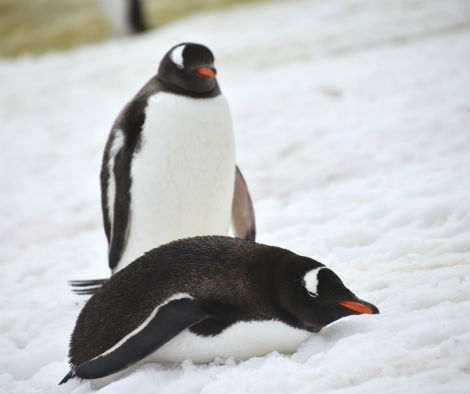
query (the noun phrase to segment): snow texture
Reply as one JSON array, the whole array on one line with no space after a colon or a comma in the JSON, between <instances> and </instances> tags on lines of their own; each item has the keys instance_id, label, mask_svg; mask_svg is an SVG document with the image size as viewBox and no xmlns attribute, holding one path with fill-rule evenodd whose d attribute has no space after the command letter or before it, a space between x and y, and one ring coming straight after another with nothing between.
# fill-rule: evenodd
<instances>
[{"instance_id":1,"label":"snow texture","mask_svg":"<svg viewBox=\"0 0 470 394\"><path fill-rule=\"evenodd\" d=\"M193 16L138 37L121 39L65 52L0 61L1 230L0 235L0 392L5 393L346 393L470 393L469 188L469 2L465 0L338 0L334 1L282 1L240 6ZM85 299L70 292L67 280L107 277L106 244L101 219L98 176L102 152L110 127L120 109L156 71L160 59L170 47L185 40L207 44L215 53L219 81L232 109L236 135L237 159L249 186L254 201L259 242L285 247L325 263L360 297L380 307L381 315L345 317L307 339L292 356L274 353L240 362L227 359L200 365L188 361L178 364L149 363L124 372L119 379L101 387L74 379L59 387L57 383L68 372L67 355L69 338Z\"/></svg>"}]
</instances>

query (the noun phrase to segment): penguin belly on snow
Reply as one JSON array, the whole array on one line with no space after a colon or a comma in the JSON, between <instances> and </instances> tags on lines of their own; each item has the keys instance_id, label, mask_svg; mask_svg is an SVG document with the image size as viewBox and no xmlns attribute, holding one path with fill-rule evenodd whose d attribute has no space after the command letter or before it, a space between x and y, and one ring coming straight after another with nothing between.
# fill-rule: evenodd
<instances>
[{"instance_id":1,"label":"penguin belly on snow","mask_svg":"<svg viewBox=\"0 0 470 394\"><path fill-rule=\"evenodd\" d=\"M238 360L265 354L275 350L288 353L294 351L310 334L343 317L355 314L378 314L377 307L360 299L346 287L334 272L318 262L283 249L234 238L218 236L207 236L178 240L151 250L124 269L112 276L89 300L79 315L71 340L69 355L72 368L60 383L76 376L85 379L101 378L123 370L139 361L164 361L177 362L189 359L198 362L208 362L217 357L233 357Z\"/></svg>"}]
</instances>

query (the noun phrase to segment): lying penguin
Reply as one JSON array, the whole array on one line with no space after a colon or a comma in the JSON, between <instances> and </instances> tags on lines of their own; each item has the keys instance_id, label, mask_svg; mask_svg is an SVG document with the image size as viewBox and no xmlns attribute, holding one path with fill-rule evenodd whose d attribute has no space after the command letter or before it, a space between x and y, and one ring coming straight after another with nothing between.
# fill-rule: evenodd
<instances>
[{"instance_id":1,"label":"lying penguin","mask_svg":"<svg viewBox=\"0 0 470 394\"><path fill-rule=\"evenodd\" d=\"M123 109L114 123L104 151L101 173L101 196L104 228L108 242L108 264L113 274L125 267L148 250L176 239L204 235L229 235L230 224L236 237L255 241L255 219L253 206L247 186L240 170L236 164L233 126L229 106L219 87L212 52L205 46L194 43L181 43L171 48L161 60L158 71ZM91 294L107 279L71 281L78 293Z\"/></svg>"},{"instance_id":2,"label":"lying penguin","mask_svg":"<svg viewBox=\"0 0 470 394\"><path fill-rule=\"evenodd\" d=\"M356 314L376 314L380 311L373 305L356 297L342 282L334 272L317 261L280 248L223 236L206 236L178 240L151 250L111 277L90 299L81 311L71 338L69 355L72 368L59 384L65 383L71 378L94 379L104 377L122 370L141 360L178 362L188 359L198 362L208 362L217 357L233 357L238 360L268 353L275 350L285 353L293 352L310 334L343 317Z\"/></svg>"}]
</instances>

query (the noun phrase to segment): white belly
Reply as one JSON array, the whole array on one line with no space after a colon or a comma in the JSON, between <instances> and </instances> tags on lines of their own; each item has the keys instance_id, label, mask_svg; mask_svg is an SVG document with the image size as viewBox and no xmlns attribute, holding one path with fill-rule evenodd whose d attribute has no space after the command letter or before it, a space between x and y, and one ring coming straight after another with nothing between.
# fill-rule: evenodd
<instances>
[{"instance_id":1,"label":"white belly","mask_svg":"<svg viewBox=\"0 0 470 394\"><path fill-rule=\"evenodd\" d=\"M160 245L176 239L199 235L227 235L231 220L231 207L233 195L235 170L235 154L232 122L227 102L223 96L207 99L196 99L164 93L159 93L149 98L142 134L142 144L132 161L131 172L132 179L130 212L129 235L122 257L114 272L123 268L145 252Z\"/></svg>"},{"instance_id":2,"label":"white belly","mask_svg":"<svg viewBox=\"0 0 470 394\"><path fill-rule=\"evenodd\" d=\"M297 329L278 321L272 321L248 322L239 322L225 329L221 334L211 337L200 336L192 333L187 329L171 340L145 359L144 362L180 362L189 359L197 363L207 363L219 357L224 358L232 357L236 360L243 360L255 356L261 356L276 350L282 353L291 353L311 335L308 331Z\"/></svg>"},{"instance_id":3,"label":"white belly","mask_svg":"<svg viewBox=\"0 0 470 394\"><path fill-rule=\"evenodd\" d=\"M204 337L193 334L189 330L185 330L156 351L126 370L113 374L107 377L93 380L93 387L100 388L132 370L138 369L142 364L152 362L163 362L178 363L189 359L196 363L207 363L219 358L228 358L232 357L237 361L244 360L251 357L264 355L274 351L287 354L295 352L299 345L311 335L309 332L291 327L279 321L264 321L260 322L240 322L231 326L215 337Z\"/></svg>"}]
</instances>

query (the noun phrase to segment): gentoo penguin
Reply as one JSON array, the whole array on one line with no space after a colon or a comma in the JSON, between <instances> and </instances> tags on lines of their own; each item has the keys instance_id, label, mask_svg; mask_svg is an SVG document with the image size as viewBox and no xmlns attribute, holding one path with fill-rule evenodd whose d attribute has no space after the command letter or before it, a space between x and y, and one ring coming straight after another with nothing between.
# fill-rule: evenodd
<instances>
[{"instance_id":1,"label":"gentoo penguin","mask_svg":"<svg viewBox=\"0 0 470 394\"><path fill-rule=\"evenodd\" d=\"M108 255L109 266L114 274L148 250L176 239L202 235L228 235L231 222L233 233L236 237L251 240L255 240L255 222L253 206L245 181L235 161L234 135L230 110L216 80L213 55L207 47L192 43L182 43L171 48L162 59L158 71L123 109L114 124L105 148L101 173L101 192L104 227L109 246ZM85 288L76 292L90 294L105 280L87 281L74 281L71 285Z\"/></svg>"},{"instance_id":2,"label":"gentoo penguin","mask_svg":"<svg viewBox=\"0 0 470 394\"><path fill-rule=\"evenodd\" d=\"M345 316L357 314L378 314L377 307L356 297L342 282L336 274L319 262L284 249L229 237L207 236L177 240L149 251L127 267L114 275L91 297L80 313L71 338L69 355L72 368L60 383L76 376L85 379L100 378L124 369L140 360L178 362L188 358L198 362L208 362L217 357L233 357L238 360L265 354L271 351L291 352L313 332L318 332L325 326Z\"/></svg>"}]
</instances>

